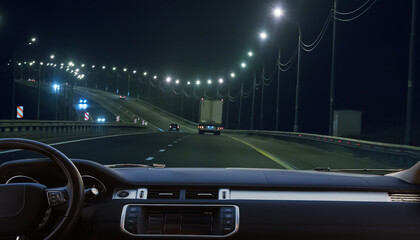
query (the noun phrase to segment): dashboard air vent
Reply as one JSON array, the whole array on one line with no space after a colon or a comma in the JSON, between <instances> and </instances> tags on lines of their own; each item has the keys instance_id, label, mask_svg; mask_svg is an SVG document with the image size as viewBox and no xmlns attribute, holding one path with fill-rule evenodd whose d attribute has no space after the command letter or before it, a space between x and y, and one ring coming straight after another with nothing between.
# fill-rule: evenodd
<instances>
[{"instance_id":1,"label":"dashboard air vent","mask_svg":"<svg viewBox=\"0 0 420 240\"><path fill-rule=\"evenodd\" d=\"M219 191L218 189L187 189L186 192L186 199L218 199L218 195Z\"/></svg>"},{"instance_id":2,"label":"dashboard air vent","mask_svg":"<svg viewBox=\"0 0 420 240\"><path fill-rule=\"evenodd\" d=\"M420 194L416 193L412 194L389 194L390 198L392 202L420 202Z\"/></svg>"},{"instance_id":3,"label":"dashboard air vent","mask_svg":"<svg viewBox=\"0 0 420 240\"><path fill-rule=\"evenodd\" d=\"M148 194L147 198L150 199L179 199L180 191L179 189L148 189Z\"/></svg>"}]
</instances>

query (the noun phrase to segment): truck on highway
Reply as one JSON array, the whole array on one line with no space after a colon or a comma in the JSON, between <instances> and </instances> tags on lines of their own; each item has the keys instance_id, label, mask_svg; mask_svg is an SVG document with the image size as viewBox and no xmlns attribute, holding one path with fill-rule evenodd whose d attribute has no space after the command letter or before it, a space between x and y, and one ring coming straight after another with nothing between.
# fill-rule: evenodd
<instances>
[{"instance_id":1,"label":"truck on highway","mask_svg":"<svg viewBox=\"0 0 420 240\"><path fill-rule=\"evenodd\" d=\"M201 99L199 106L199 110L198 133L203 134L206 132L214 133L214 135L220 135L222 128L223 130L222 122L223 104L223 100L219 101L219 100L214 101L212 100L207 100Z\"/></svg>"}]
</instances>

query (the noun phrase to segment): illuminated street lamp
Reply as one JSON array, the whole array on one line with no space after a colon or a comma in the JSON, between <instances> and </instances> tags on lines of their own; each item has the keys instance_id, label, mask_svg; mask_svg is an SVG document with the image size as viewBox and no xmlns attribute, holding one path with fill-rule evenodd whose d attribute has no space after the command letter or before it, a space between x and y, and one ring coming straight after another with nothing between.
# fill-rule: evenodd
<instances>
[{"instance_id":1,"label":"illuminated street lamp","mask_svg":"<svg viewBox=\"0 0 420 240\"><path fill-rule=\"evenodd\" d=\"M127 70L127 68L124 68L123 71L126 72Z\"/></svg>"},{"instance_id":2,"label":"illuminated street lamp","mask_svg":"<svg viewBox=\"0 0 420 240\"><path fill-rule=\"evenodd\" d=\"M175 84L180 84L178 83L180 82L178 78L175 82Z\"/></svg>"},{"instance_id":3,"label":"illuminated street lamp","mask_svg":"<svg viewBox=\"0 0 420 240\"><path fill-rule=\"evenodd\" d=\"M153 79L157 79L157 76L155 75L154 74Z\"/></svg>"},{"instance_id":4,"label":"illuminated street lamp","mask_svg":"<svg viewBox=\"0 0 420 240\"><path fill-rule=\"evenodd\" d=\"M133 74L136 74L137 71L135 70L133 70Z\"/></svg>"},{"instance_id":5,"label":"illuminated street lamp","mask_svg":"<svg viewBox=\"0 0 420 240\"><path fill-rule=\"evenodd\" d=\"M252 51L248 51L248 56L251 57L253 56L253 52Z\"/></svg>"},{"instance_id":6,"label":"illuminated street lamp","mask_svg":"<svg viewBox=\"0 0 420 240\"><path fill-rule=\"evenodd\" d=\"M241 65L242 68L245 68L246 67L246 63L244 62L242 62Z\"/></svg>"},{"instance_id":7,"label":"illuminated street lamp","mask_svg":"<svg viewBox=\"0 0 420 240\"><path fill-rule=\"evenodd\" d=\"M74 64L71 60L68 64L70 66L74 66Z\"/></svg>"},{"instance_id":8,"label":"illuminated street lamp","mask_svg":"<svg viewBox=\"0 0 420 240\"><path fill-rule=\"evenodd\" d=\"M102 69L106 69L106 66L102 66Z\"/></svg>"},{"instance_id":9,"label":"illuminated street lamp","mask_svg":"<svg viewBox=\"0 0 420 240\"><path fill-rule=\"evenodd\" d=\"M57 84L53 84L53 88L56 93L60 88L60 85Z\"/></svg>"},{"instance_id":10,"label":"illuminated street lamp","mask_svg":"<svg viewBox=\"0 0 420 240\"><path fill-rule=\"evenodd\" d=\"M190 85L192 83L189 81L187 81L187 85Z\"/></svg>"},{"instance_id":11,"label":"illuminated street lamp","mask_svg":"<svg viewBox=\"0 0 420 240\"><path fill-rule=\"evenodd\" d=\"M209 86L210 85L212 84L212 80L210 79L209 78L207 82Z\"/></svg>"},{"instance_id":12,"label":"illuminated street lamp","mask_svg":"<svg viewBox=\"0 0 420 240\"><path fill-rule=\"evenodd\" d=\"M148 73L146 71L142 74L145 76L147 76Z\"/></svg>"},{"instance_id":13,"label":"illuminated street lamp","mask_svg":"<svg viewBox=\"0 0 420 240\"><path fill-rule=\"evenodd\" d=\"M85 66L85 64L81 64L81 67L84 68Z\"/></svg>"},{"instance_id":14,"label":"illuminated street lamp","mask_svg":"<svg viewBox=\"0 0 420 240\"><path fill-rule=\"evenodd\" d=\"M54 55L50 55L50 59L54 59L56 57Z\"/></svg>"},{"instance_id":15,"label":"illuminated street lamp","mask_svg":"<svg viewBox=\"0 0 420 240\"><path fill-rule=\"evenodd\" d=\"M32 39L31 37L31 42L36 42L36 38L34 36Z\"/></svg>"},{"instance_id":16,"label":"illuminated street lamp","mask_svg":"<svg viewBox=\"0 0 420 240\"><path fill-rule=\"evenodd\" d=\"M170 83L171 81L171 77L167 77L166 80L166 82Z\"/></svg>"},{"instance_id":17,"label":"illuminated street lamp","mask_svg":"<svg viewBox=\"0 0 420 240\"><path fill-rule=\"evenodd\" d=\"M285 14L284 13L283 9L282 9L278 7L274 9L273 10L273 15L277 18L281 17Z\"/></svg>"},{"instance_id":18,"label":"illuminated street lamp","mask_svg":"<svg viewBox=\"0 0 420 240\"><path fill-rule=\"evenodd\" d=\"M196 82L196 85L200 85L201 83L200 79L199 81L198 79Z\"/></svg>"},{"instance_id":19,"label":"illuminated street lamp","mask_svg":"<svg viewBox=\"0 0 420 240\"><path fill-rule=\"evenodd\" d=\"M95 65L92 65L92 69L96 67Z\"/></svg>"},{"instance_id":20,"label":"illuminated street lamp","mask_svg":"<svg viewBox=\"0 0 420 240\"><path fill-rule=\"evenodd\" d=\"M115 71L116 69L116 67L113 67L112 70Z\"/></svg>"},{"instance_id":21,"label":"illuminated street lamp","mask_svg":"<svg viewBox=\"0 0 420 240\"><path fill-rule=\"evenodd\" d=\"M231 78L235 78L235 76L236 76L234 72L230 72L232 73L230 74Z\"/></svg>"},{"instance_id":22,"label":"illuminated street lamp","mask_svg":"<svg viewBox=\"0 0 420 240\"><path fill-rule=\"evenodd\" d=\"M224 82L223 78L219 78L218 80L219 84L222 84Z\"/></svg>"},{"instance_id":23,"label":"illuminated street lamp","mask_svg":"<svg viewBox=\"0 0 420 240\"><path fill-rule=\"evenodd\" d=\"M260 39L264 40L268 38L268 37L267 33L263 31L262 33L261 31L259 35Z\"/></svg>"}]
</instances>

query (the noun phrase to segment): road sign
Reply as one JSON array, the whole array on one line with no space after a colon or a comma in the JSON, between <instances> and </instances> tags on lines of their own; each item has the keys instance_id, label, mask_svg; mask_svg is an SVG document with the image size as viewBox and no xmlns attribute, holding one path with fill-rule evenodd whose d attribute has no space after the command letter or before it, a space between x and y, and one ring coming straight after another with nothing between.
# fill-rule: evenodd
<instances>
[{"instance_id":1,"label":"road sign","mask_svg":"<svg viewBox=\"0 0 420 240\"><path fill-rule=\"evenodd\" d=\"M120 116L116 116L116 122L120 122Z\"/></svg>"},{"instance_id":2,"label":"road sign","mask_svg":"<svg viewBox=\"0 0 420 240\"><path fill-rule=\"evenodd\" d=\"M23 108L25 107L21 106L17 106L17 118L23 118Z\"/></svg>"},{"instance_id":3,"label":"road sign","mask_svg":"<svg viewBox=\"0 0 420 240\"><path fill-rule=\"evenodd\" d=\"M90 119L90 117L89 112L85 112L84 116L84 120L86 120L86 121Z\"/></svg>"},{"instance_id":4,"label":"road sign","mask_svg":"<svg viewBox=\"0 0 420 240\"><path fill-rule=\"evenodd\" d=\"M137 118L134 118L134 124L137 124L138 120Z\"/></svg>"}]
</instances>

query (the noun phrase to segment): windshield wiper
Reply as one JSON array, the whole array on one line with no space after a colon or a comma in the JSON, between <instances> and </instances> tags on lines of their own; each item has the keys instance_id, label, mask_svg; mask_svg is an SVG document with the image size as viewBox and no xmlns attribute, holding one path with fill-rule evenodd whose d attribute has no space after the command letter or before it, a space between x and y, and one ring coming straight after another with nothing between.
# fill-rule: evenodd
<instances>
[{"instance_id":1,"label":"windshield wiper","mask_svg":"<svg viewBox=\"0 0 420 240\"><path fill-rule=\"evenodd\" d=\"M153 163L151 164L141 164L129 163L125 163L123 164L113 164L105 165L106 167L113 168L118 168L133 167L150 168L164 168L167 166L164 164Z\"/></svg>"},{"instance_id":2,"label":"windshield wiper","mask_svg":"<svg viewBox=\"0 0 420 240\"><path fill-rule=\"evenodd\" d=\"M332 169L329 167L317 167L312 169L315 171L319 171L332 172L354 172L361 173L359 172L377 173L377 174L384 173L388 173L399 172L404 170L406 169Z\"/></svg>"}]
</instances>

